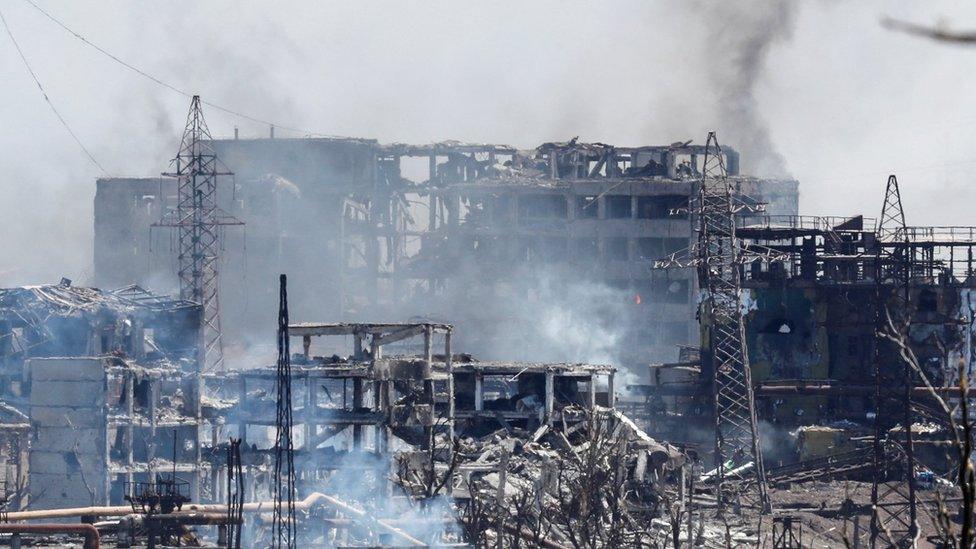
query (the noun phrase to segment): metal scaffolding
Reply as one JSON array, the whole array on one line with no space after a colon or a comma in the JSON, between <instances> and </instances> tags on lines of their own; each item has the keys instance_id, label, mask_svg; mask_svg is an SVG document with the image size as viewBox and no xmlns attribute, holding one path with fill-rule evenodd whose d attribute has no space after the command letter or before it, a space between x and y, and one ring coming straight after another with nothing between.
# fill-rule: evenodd
<instances>
[{"instance_id":1,"label":"metal scaffolding","mask_svg":"<svg viewBox=\"0 0 976 549\"><path fill-rule=\"evenodd\" d=\"M212 137L204 119L199 96L193 96L178 154L174 159L175 171L163 175L178 179L177 208L167 213L155 226L174 227L178 229L178 271L181 298L203 305L202 328L202 354L200 367L205 371L216 371L223 369L223 358L218 291L218 268L220 248L220 227L230 225L244 225L241 221L219 209L217 203L217 176L233 175L228 171L219 171L217 157L210 143Z\"/></svg>"}]
</instances>

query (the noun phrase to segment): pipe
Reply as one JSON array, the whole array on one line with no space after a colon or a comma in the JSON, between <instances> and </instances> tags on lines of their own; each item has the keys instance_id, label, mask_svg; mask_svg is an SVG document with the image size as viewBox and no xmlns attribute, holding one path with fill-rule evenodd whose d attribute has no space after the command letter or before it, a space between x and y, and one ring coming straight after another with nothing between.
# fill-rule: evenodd
<instances>
[{"instance_id":1,"label":"pipe","mask_svg":"<svg viewBox=\"0 0 976 549\"><path fill-rule=\"evenodd\" d=\"M382 529L388 532L398 536L407 541L412 545L425 548L427 544L411 536L402 530L383 520L371 517L365 512L349 505L338 499L315 491L302 501L295 504L296 509L306 510L323 501L363 521L374 523ZM273 510L273 502L254 502L245 503L243 507L245 512L260 512ZM226 506L221 504L200 504L187 506L187 509L194 511L226 512Z\"/></svg>"},{"instance_id":2,"label":"pipe","mask_svg":"<svg viewBox=\"0 0 976 549\"><path fill-rule=\"evenodd\" d=\"M120 517L134 513L132 507L128 506L117 506L87 507L25 511L17 511L6 514L4 518L9 522L68 518L77 518L86 516L99 517Z\"/></svg>"},{"instance_id":3,"label":"pipe","mask_svg":"<svg viewBox=\"0 0 976 549\"><path fill-rule=\"evenodd\" d=\"M385 521L368 516L365 512L355 508L339 500L326 495L316 493L331 504L349 514L355 515L361 520L367 522L375 523L383 529L400 537L408 541L413 545L427 548L427 544L411 536L402 530L391 525Z\"/></svg>"},{"instance_id":4,"label":"pipe","mask_svg":"<svg viewBox=\"0 0 976 549\"><path fill-rule=\"evenodd\" d=\"M24 533L39 534L73 534L85 536L84 549L99 549L100 545L100 537L96 528L90 524L12 524L4 523L0 525L0 533L20 534Z\"/></svg>"},{"instance_id":5,"label":"pipe","mask_svg":"<svg viewBox=\"0 0 976 549\"><path fill-rule=\"evenodd\" d=\"M101 506L9 512L5 514L5 519L10 522L60 518L75 518L87 516L103 517L114 516L124 516L133 514L133 510L130 505L122 506ZM184 505L183 509L193 511L216 512L227 512L226 504L190 504ZM325 495L318 493L312 493L303 500L295 503L296 509L307 510L316 505ZM273 509L273 502L252 502L243 504L244 511L251 512L269 511Z\"/></svg>"},{"instance_id":6,"label":"pipe","mask_svg":"<svg viewBox=\"0 0 976 549\"><path fill-rule=\"evenodd\" d=\"M10 522L36 520L44 520L60 518L74 518L86 516L98 517L113 516L124 516L132 514L132 506L106 506L10 512L5 514L5 519ZM370 518L366 513L335 498L315 491L304 499L295 503L296 510L308 510L324 502L358 518L375 524L387 532L398 536L415 546L426 547L425 543L411 536L402 530L381 519ZM183 509L189 511L227 513L227 506L222 504L185 504ZM243 511L247 513L273 511L274 502L252 502L243 504Z\"/></svg>"},{"instance_id":7,"label":"pipe","mask_svg":"<svg viewBox=\"0 0 976 549\"><path fill-rule=\"evenodd\" d=\"M207 512L191 512L182 511L173 513L153 515L149 516L143 515L133 515L139 517L145 522L149 521L164 522L174 522L183 525L216 525L237 524L240 522L235 518L228 518L227 513Z\"/></svg>"}]
</instances>

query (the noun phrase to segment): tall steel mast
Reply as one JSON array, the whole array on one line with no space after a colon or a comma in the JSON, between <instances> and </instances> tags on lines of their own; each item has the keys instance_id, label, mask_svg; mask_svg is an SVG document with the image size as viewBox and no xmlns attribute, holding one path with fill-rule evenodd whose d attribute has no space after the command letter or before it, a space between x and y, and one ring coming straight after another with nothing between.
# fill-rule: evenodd
<instances>
[{"instance_id":1,"label":"tall steel mast","mask_svg":"<svg viewBox=\"0 0 976 549\"><path fill-rule=\"evenodd\" d=\"M181 298L201 304L203 311L202 323L201 368L205 371L221 370L223 366L223 350L218 288L219 279L220 227L230 225L244 225L241 221L220 210L217 205L217 176L233 175L230 171L219 171L217 156L211 144L212 137L204 119L199 96L193 96L178 154L174 159L175 171L163 175L176 178L178 183L177 209L167 213L155 226L175 227L178 231L178 271Z\"/></svg>"}]
</instances>

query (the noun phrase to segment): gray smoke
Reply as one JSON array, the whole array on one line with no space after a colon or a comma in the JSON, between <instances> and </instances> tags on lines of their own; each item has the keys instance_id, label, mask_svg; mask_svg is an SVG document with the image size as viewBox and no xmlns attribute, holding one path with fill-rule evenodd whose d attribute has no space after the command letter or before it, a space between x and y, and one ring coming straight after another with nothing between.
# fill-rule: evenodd
<instances>
[{"instance_id":1,"label":"gray smoke","mask_svg":"<svg viewBox=\"0 0 976 549\"><path fill-rule=\"evenodd\" d=\"M776 45L791 38L798 5L788 0L754 0L749 2L714 3L705 1L696 6L703 19L706 33L702 38L707 43L702 66L708 72L710 84L716 91L719 135L720 141L736 147L742 155L744 173L769 177L787 177L788 173L785 160L774 144L767 121L761 113L756 95L757 86L764 77L768 58Z\"/></svg>"},{"instance_id":2,"label":"gray smoke","mask_svg":"<svg viewBox=\"0 0 976 549\"><path fill-rule=\"evenodd\" d=\"M413 300L398 308L401 314L424 314L457 323L457 348L483 359L502 360L528 360L540 362L579 362L620 366L626 359L628 329L633 327L636 306L632 289L612 287L600 280L581 275L583 267L571 265L509 265L510 274L502 282L494 281L473 262L460 268L444 296L435 304L428 298ZM640 373L621 371L626 383L635 383ZM667 360L675 358L671 354L644 358L648 360ZM642 298L649 300L656 296L646 295Z\"/></svg>"}]
</instances>

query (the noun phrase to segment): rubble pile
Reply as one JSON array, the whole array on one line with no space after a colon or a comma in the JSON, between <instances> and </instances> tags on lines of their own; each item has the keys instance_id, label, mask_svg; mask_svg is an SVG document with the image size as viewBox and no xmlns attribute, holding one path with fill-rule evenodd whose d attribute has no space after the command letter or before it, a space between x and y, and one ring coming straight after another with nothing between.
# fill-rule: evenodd
<instances>
[{"instance_id":1,"label":"rubble pile","mask_svg":"<svg viewBox=\"0 0 976 549\"><path fill-rule=\"evenodd\" d=\"M453 450L436 452L435 475L422 470L427 464L422 453L407 452L400 455L397 482L414 498L430 494L430 481L452 476L458 480L450 488L469 541L477 545L498 544L500 535L505 546L576 547L613 547L646 545L668 534L655 518L674 496L673 491L687 458L678 448L654 441L618 411L602 408L590 412L580 409L583 421L541 426L533 432L520 429L500 429L481 437L459 436Z\"/></svg>"}]
</instances>

